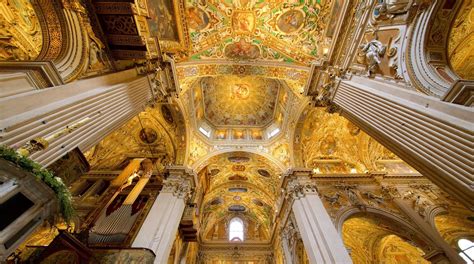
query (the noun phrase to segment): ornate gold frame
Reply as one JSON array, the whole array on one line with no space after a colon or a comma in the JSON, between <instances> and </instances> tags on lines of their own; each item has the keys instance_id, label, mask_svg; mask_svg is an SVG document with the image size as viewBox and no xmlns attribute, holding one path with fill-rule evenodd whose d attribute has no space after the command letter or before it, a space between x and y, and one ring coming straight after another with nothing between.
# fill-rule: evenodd
<instances>
[{"instance_id":1,"label":"ornate gold frame","mask_svg":"<svg viewBox=\"0 0 474 264\"><path fill-rule=\"evenodd\" d=\"M177 27L178 37L179 41L163 40L159 41L162 51L174 53L181 52L186 52L190 47L190 42L187 25L185 19L185 5L184 0L172 0L175 16L175 20Z\"/></svg>"}]
</instances>

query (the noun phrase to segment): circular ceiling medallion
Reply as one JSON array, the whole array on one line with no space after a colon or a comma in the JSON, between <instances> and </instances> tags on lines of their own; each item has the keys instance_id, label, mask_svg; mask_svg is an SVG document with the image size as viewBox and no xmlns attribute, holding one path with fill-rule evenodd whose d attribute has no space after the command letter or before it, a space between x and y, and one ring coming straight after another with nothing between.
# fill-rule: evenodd
<instances>
[{"instance_id":1,"label":"circular ceiling medallion","mask_svg":"<svg viewBox=\"0 0 474 264\"><path fill-rule=\"evenodd\" d=\"M167 105L162 105L161 107L161 111L162 115L166 122L169 122L167 123L172 124L174 121L171 110L169 108Z\"/></svg>"},{"instance_id":2,"label":"circular ceiling medallion","mask_svg":"<svg viewBox=\"0 0 474 264\"><path fill-rule=\"evenodd\" d=\"M241 83L237 83L231 86L231 98L234 99L245 99L249 97L250 89L248 85L249 84Z\"/></svg>"},{"instance_id":3,"label":"circular ceiling medallion","mask_svg":"<svg viewBox=\"0 0 474 264\"><path fill-rule=\"evenodd\" d=\"M268 171L263 169L259 169L258 172L261 176L266 177L270 177L271 175Z\"/></svg>"},{"instance_id":4,"label":"circular ceiling medallion","mask_svg":"<svg viewBox=\"0 0 474 264\"><path fill-rule=\"evenodd\" d=\"M239 196L235 196L234 195L233 200L238 201L242 200L241 199L241 197Z\"/></svg>"},{"instance_id":5,"label":"circular ceiling medallion","mask_svg":"<svg viewBox=\"0 0 474 264\"><path fill-rule=\"evenodd\" d=\"M304 12L300 10L294 9L295 10L290 10L284 13L278 17L277 22L277 28L282 32L288 34L294 33L298 31L302 28L304 24L305 16Z\"/></svg>"},{"instance_id":6,"label":"circular ceiling medallion","mask_svg":"<svg viewBox=\"0 0 474 264\"><path fill-rule=\"evenodd\" d=\"M143 128L139 133L139 137L143 143L151 144L153 143L157 140L158 136L157 133L154 129L150 128Z\"/></svg>"},{"instance_id":7,"label":"circular ceiling medallion","mask_svg":"<svg viewBox=\"0 0 474 264\"><path fill-rule=\"evenodd\" d=\"M209 16L205 11L200 8L195 7L191 7L186 10L186 20L190 28L196 31L199 31L205 29L209 24Z\"/></svg>"}]
</instances>

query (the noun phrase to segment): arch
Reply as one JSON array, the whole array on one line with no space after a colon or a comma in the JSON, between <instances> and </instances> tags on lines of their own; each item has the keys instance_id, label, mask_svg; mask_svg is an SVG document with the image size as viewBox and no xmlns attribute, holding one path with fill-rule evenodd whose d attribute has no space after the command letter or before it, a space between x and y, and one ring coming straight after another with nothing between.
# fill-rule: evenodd
<instances>
[{"instance_id":1,"label":"arch","mask_svg":"<svg viewBox=\"0 0 474 264\"><path fill-rule=\"evenodd\" d=\"M411 80L416 84L415 86L424 93L437 97L443 97L449 90L452 84L456 82L459 78L452 70L447 59L447 47L449 32L448 26L451 25L457 11L461 5L461 1L451 1L455 4L451 4L443 0L432 1L430 6L421 11L413 22L414 26L411 32L407 55L408 72L405 75L406 79Z\"/></svg>"},{"instance_id":2,"label":"arch","mask_svg":"<svg viewBox=\"0 0 474 264\"><path fill-rule=\"evenodd\" d=\"M237 148L232 148L218 149L211 152L201 157L195 162L193 164L189 165L193 170L198 172L202 170L206 166L207 166L210 159L217 156L228 153L237 152L249 153L257 155L262 157L268 160L270 164L274 166L280 170L280 172L284 172L287 168L278 160L269 154L259 150L258 148L247 147Z\"/></svg>"},{"instance_id":3,"label":"arch","mask_svg":"<svg viewBox=\"0 0 474 264\"><path fill-rule=\"evenodd\" d=\"M377 208L368 206L361 210L360 208L351 206L353 207L347 207L339 210L335 218L335 225L338 232L342 238L342 231L344 222L354 216L359 215L364 215L368 216L377 217L390 221L411 232L416 235L416 238L418 238L419 242L423 242L428 246L424 250L427 255L433 252L439 250L432 247L433 243L430 238L421 233L418 228L401 217L393 214L393 213ZM403 238L403 234L401 237Z\"/></svg>"},{"instance_id":4,"label":"arch","mask_svg":"<svg viewBox=\"0 0 474 264\"><path fill-rule=\"evenodd\" d=\"M346 245L352 247L354 251L352 256L353 260L361 258L374 258L378 261L390 255L385 253L395 250L396 251L401 250L406 253L405 258L410 257L427 258L440 251L429 238L419 231L411 224L404 219L386 211L371 207L364 208L364 210L353 207L343 209L339 212L337 220L337 227ZM355 234L362 234L357 239L353 239ZM372 254L365 254L368 250Z\"/></svg>"},{"instance_id":5,"label":"arch","mask_svg":"<svg viewBox=\"0 0 474 264\"><path fill-rule=\"evenodd\" d=\"M231 219L229 223L229 241L238 241L243 242L244 240L244 224L241 218L237 217L235 217Z\"/></svg>"}]
</instances>

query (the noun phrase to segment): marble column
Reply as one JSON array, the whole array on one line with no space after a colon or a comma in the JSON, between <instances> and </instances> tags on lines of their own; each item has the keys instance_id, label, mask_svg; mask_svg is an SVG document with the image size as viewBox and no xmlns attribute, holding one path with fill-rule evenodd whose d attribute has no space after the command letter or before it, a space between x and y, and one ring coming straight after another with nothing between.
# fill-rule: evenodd
<instances>
[{"instance_id":1,"label":"marble column","mask_svg":"<svg viewBox=\"0 0 474 264\"><path fill-rule=\"evenodd\" d=\"M445 191L472 210L474 209L474 164L472 158L474 154L474 109L472 108L444 102L436 98L403 88L396 85L359 76L352 76L350 80L342 80L337 88L332 102L342 110L342 115L357 125L363 130Z\"/></svg>"},{"instance_id":2,"label":"marble column","mask_svg":"<svg viewBox=\"0 0 474 264\"><path fill-rule=\"evenodd\" d=\"M139 76L135 69L124 71L93 78L76 81L68 84L19 94L0 98L0 143L17 148L28 146L35 150L29 151L30 157L46 167L76 147L84 152L96 144L108 134L121 126L144 109L145 104L152 98L150 84L147 76Z\"/></svg>"},{"instance_id":3,"label":"marble column","mask_svg":"<svg viewBox=\"0 0 474 264\"><path fill-rule=\"evenodd\" d=\"M292 211L295 217L297 227L302 238L305 249L311 263L344 263L342 264L353 263L345 247L342 239L340 235L337 231L318 194L316 185L313 179L311 179L311 169L301 169L295 168L288 171L285 177L287 195L290 197L292 205Z\"/></svg>"},{"instance_id":4,"label":"marble column","mask_svg":"<svg viewBox=\"0 0 474 264\"><path fill-rule=\"evenodd\" d=\"M166 263L171 251L185 207L186 203L190 196L195 185L195 175L189 168L178 166L167 167L168 177L164 181L163 188L151 208L135 239L132 244L132 247L145 248L152 250L155 254L155 263L158 264Z\"/></svg>"}]
</instances>

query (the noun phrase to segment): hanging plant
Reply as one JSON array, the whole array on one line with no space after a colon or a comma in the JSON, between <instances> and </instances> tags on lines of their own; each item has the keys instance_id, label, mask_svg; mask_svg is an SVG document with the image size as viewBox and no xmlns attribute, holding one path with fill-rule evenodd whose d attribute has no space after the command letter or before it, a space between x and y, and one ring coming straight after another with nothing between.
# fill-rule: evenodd
<instances>
[{"instance_id":1,"label":"hanging plant","mask_svg":"<svg viewBox=\"0 0 474 264\"><path fill-rule=\"evenodd\" d=\"M67 187L63 182L61 178L55 176L49 171L45 169L39 164L28 158L17 153L15 150L3 145L0 145L0 158L14 163L21 168L26 171L32 173L35 177L43 182L53 190L59 203L59 207L61 215L68 224L74 214L74 209L72 203L71 195Z\"/></svg>"}]
</instances>

